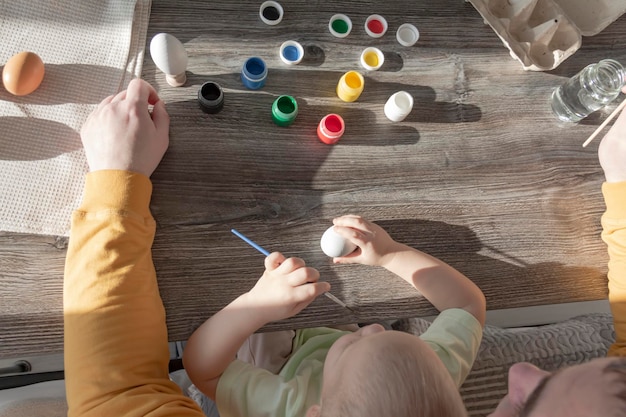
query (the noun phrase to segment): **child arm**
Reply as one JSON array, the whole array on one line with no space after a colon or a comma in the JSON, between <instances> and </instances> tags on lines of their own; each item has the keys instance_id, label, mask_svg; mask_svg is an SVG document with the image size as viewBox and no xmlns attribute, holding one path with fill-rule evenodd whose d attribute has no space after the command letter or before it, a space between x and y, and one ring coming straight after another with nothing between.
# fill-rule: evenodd
<instances>
[{"instance_id":1,"label":"child arm","mask_svg":"<svg viewBox=\"0 0 626 417\"><path fill-rule=\"evenodd\" d=\"M184 365L191 380L201 391L215 400L218 382L222 374L234 359L238 350L247 338L264 325L270 322L290 317L301 311L319 295L329 290L330 285L325 282L318 282L319 274L317 270L306 266L303 260L296 258L286 259L281 253L272 253L265 260L265 272L252 289L240 296L205 322L192 334L185 348L183 358Z\"/></svg>"},{"instance_id":2,"label":"child arm","mask_svg":"<svg viewBox=\"0 0 626 417\"><path fill-rule=\"evenodd\" d=\"M360 263L368 265L381 266L394 273L409 283L419 291L440 311L452 308L464 309L474 316L484 326L486 305L483 293L475 284L464 275L442 261L425 253L395 241L381 227L358 216L349 215L334 220L337 232L357 245L358 249L353 253L341 258L334 258L334 263Z\"/></svg>"}]
</instances>

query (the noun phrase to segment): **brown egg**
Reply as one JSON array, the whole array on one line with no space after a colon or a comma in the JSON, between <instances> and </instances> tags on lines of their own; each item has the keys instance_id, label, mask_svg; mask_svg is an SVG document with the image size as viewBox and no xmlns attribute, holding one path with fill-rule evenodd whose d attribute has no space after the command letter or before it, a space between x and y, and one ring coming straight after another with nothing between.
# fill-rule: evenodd
<instances>
[{"instance_id":1,"label":"brown egg","mask_svg":"<svg viewBox=\"0 0 626 417\"><path fill-rule=\"evenodd\" d=\"M32 52L20 52L9 59L5 65L2 72L2 78L3 84L7 91L16 96L21 96L29 94L36 90L43 80L45 71L43 62L39 56Z\"/></svg>"}]
</instances>

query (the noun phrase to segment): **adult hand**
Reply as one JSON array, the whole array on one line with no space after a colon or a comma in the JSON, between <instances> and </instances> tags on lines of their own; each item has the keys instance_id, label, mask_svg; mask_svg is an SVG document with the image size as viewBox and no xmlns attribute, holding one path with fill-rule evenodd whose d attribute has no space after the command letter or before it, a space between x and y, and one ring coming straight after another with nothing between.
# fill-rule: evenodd
<instances>
[{"instance_id":1,"label":"adult hand","mask_svg":"<svg viewBox=\"0 0 626 417\"><path fill-rule=\"evenodd\" d=\"M622 111L613 125L604 137L599 145L598 154L600 163L604 171L607 182L619 182L626 181L626 111ZM621 90L626 94L626 86Z\"/></svg>"},{"instance_id":2,"label":"adult hand","mask_svg":"<svg viewBox=\"0 0 626 417\"><path fill-rule=\"evenodd\" d=\"M140 79L133 79L126 90L104 99L90 115L81 129L81 137L90 171L113 169L137 172L149 177L159 164L169 144L169 116L155 89L148 83ZM149 111L149 105L153 106L152 112Z\"/></svg>"},{"instance_id":3,"label":"adult hand","mask_svg":"<svg viewBox=\"0 0 626 417\"><path fill-rule=\"evenodd\" d=\"M280 252L274 252L265 259L265 272L252 289L248 293L246 297L249 303L258 313L265 323L283 319L293 316L305 308L318 296L330 290L330 284L326 282L319 282L319 273L316 269L306 266L304 261L299 258L285 258Z\"/></svg>"}]
</instances>

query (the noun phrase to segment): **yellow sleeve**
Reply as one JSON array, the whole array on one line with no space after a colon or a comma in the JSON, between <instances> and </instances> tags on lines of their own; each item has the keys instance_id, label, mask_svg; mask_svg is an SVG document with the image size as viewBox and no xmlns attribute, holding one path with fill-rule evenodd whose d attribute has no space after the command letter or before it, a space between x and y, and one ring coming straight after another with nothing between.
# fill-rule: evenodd
<instances>
[{"instance_id":1,"label":"yellow sleeve","mask_svg":"<svg viewBox=\"0 0 626 417\"><path fill-rule=\"evenodd\" d=\"M603 229L602 238L608 246L609 259L608 268L608 278L609 300L615 326L616 340L609 350L608 355L613 356L626 356L626 181L617 183L603 183L602 190L606 205L606 210L602 217L602 223Z\"/></svg>"},{"instance_id":2,"label":"yellow sleeve","mask_svg":"<svg viewBox=\"0 0 626 417\"><path fill-rule=\"evenodd\" d=\"M113 170L92 172L87 175L83 203L73 216L65 269L63 301L64 305L64 359L67 399L70 416L189 416L202 417L202 412L193 400L184 396L178 386L169 380L168 372L169 352L164 308L160 297L151 255L151 248L155 232L155 222L148 210L152 189L151 181L141 174Z\"/></svg>"}]
</instances>

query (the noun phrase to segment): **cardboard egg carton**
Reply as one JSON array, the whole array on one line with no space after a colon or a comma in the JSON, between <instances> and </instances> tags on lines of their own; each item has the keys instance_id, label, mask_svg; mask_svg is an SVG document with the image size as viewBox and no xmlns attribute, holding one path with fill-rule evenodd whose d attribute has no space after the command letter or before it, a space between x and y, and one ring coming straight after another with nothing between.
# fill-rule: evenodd
<instances>
[{"instance_id":1,"label":"cardboard egg carton","mask_svg":"<svg viewBox=\"0 0 626 417\"><path fill-rule=\"evenodd\" d=\"M582 43L582 36L593 36L600 32L626 12L626 0L467 0L473 5L501 39L510 51L512 56L520 62L525 70L541 71L552 70L579 49Z\"/></svg>"}]
</instances>

